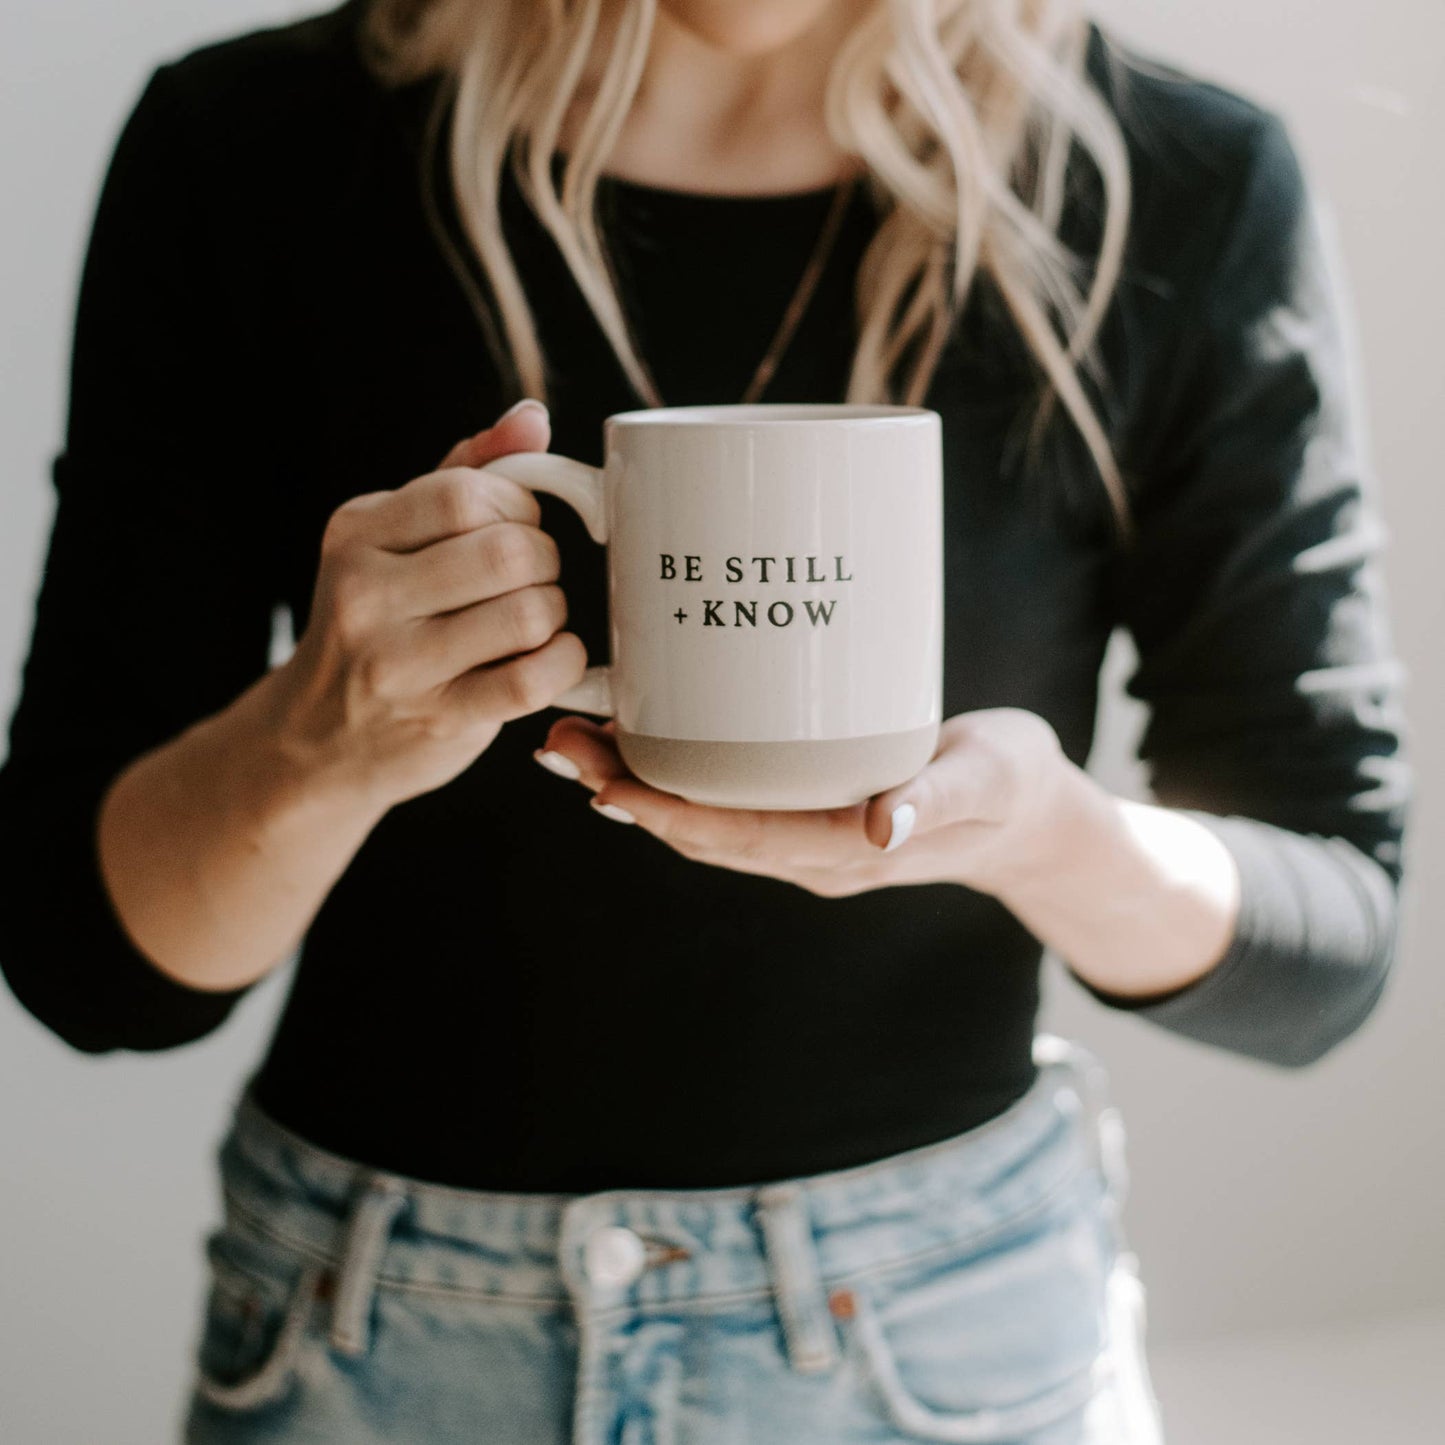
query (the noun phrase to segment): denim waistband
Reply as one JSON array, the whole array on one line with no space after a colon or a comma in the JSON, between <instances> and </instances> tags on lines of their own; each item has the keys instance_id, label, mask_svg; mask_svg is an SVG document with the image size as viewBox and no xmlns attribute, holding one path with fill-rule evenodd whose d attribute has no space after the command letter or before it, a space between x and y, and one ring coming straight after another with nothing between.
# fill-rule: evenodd
<instances>
[{"instance_id":1,"label":"denim waistband","mask_svg":"<svg viewBox=\"0 0 1445 1445\"><path fill-rule=\"evenodd\" d=\"M1091 1056L1076 1046L1043 1035L1034 1048L1039 1073L1027 1091L1000 1115L956 1137L857 1167L753 1186L691 1190L621 1189L584 1194L531 1194L466 1190L417 1181L336 1156L295 1135L265 1114L246 1091L220 1153L228 1223L286 1246L319 1268L357 1269L357 1253L367 1253L368 1286L479 1295L517 1303L664 1304L725 1299L773 1292L790 1231L803 1238L822 1282L840 1282L940 1248L956 1247L1047 1210L1093 1165L1108 1179L1108 1139L1101 1141L1102 1077Z\"/></svg>"}]
</instances>

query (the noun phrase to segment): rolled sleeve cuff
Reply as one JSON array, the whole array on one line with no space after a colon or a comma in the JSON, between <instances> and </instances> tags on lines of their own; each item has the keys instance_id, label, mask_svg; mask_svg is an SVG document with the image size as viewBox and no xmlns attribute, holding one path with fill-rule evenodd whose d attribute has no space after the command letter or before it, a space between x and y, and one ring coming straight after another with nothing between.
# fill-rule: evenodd
<instances>
[{"instance_id":1,"label":"rolled sleeve cuff","mask_svg":"<svg viewBox=\"0 0 1445 1445\"><path fill-rule=\"evenodd\" d=\"M32 883L18 890L1 928L7 979L18 1000L29 1012L74 1048L91 1054L121 1049L152 1051L171 1048L203 1037L223 1023L250 986L218 992L194 988L161 971L137 947L118 919L103 881L93 841L94 792L88 790L53 804L52 814L64 809L66 825L46 829L43 849L15 850L11 876L31 874ZM63 910L48 902L63 893Z\"/></svg>"},{"instance_id":2,"label":"rolled sleeve cuff","mask_svg":"<svg viewBox=\"0 0 1445 1445\"><path fill-rule=\"evenodd\" d=\"M1239 910L1233 935L1218 963L1198 980L1168 994L1141 997L1113 995L1074 975L1089 994L1111 1008L1131 1012L1182 1036L1278 1065L1298 1066L1314 1061L1361 1023L1379 996L1389 959L1395 896L1382 871L1362 855L1347 859L1342 841L1297 834L1253 819L1180 809L1220 838L1235 860L1240 878Z\"/></svg>"}]
</instances>

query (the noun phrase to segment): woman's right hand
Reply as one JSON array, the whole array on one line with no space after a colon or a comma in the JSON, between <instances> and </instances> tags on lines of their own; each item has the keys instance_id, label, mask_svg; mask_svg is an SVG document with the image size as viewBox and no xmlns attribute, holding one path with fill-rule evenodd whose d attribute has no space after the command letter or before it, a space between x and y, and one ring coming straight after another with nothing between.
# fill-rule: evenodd
<instances>
[{"instance_id":1,"label":"woman's right hand","mask_svg":"<svg viewBox=\"0 0 1445 1445\"><path fill-rule=\"evenodd\" d=\"M557 546L539 527L540 511L535 495L501 476L476 470L489 460L520 450L545 450L551 437L547 412L536 402L507 412L494 426L456 445L437 470L394 490L356 496L336 509L326 528L310 620L291 658L273 676L278 743L309 775L328 779L382 809L451 781L491 744L504 722L540 710L580 680L587 662L580 638L562 630L567 616Z\"/></svg>"}]
</instances>

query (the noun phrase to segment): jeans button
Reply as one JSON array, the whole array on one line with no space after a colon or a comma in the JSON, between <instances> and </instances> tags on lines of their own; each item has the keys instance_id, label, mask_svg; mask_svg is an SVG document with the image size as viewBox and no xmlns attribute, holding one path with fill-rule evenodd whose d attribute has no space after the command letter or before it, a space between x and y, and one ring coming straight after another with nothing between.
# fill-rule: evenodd
<instances>
[{"instance_id":1,"label":"jeans button","mask_svg":"<svg viewBox=\"0 0 1445 1445\"><path fill-rule=\"evenodd\" d=\"M583 1262L586 1275L592 1283L601 1286L627 1286L642 1274L646 1261L646 1248L640 1237L630 1229L618 1226L606 1226L595 1230L584 1242Z\"/></svg>"}]
</instances>

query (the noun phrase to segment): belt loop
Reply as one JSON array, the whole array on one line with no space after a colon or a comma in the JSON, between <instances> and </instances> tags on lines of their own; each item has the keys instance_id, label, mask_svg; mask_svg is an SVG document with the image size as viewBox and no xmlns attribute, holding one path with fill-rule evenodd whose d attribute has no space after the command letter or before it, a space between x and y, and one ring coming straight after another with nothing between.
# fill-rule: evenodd
<instances>
[{"instance_id":1,"label":"belt loop","mask_svg":"<svg viewBox=\"0 0 1445 1445\"><path fill-rule=\"evenodd\" d=\"M368 1183L353 1211L348 1227L341 1267L334 1294L330 1340L334 1349L351 1356L365 1355L370 1346L370 1316L378 1266L392 1226L406 1199L397 1182L378 1176Z\"/></svg>"},{"instance_id":2,"label":"belt loop","mask_svg":"<svg viewBox=\"0 0 1445 1445\"><path fill-rule=\"evenodd\" d=\"M1034 1062L1040 1067L1061 1066L1070 1074L1083 1107L1086 1138L1095 1164L1106 1188L1105 1206L1117 1250L1124 1253L1126 1247L1122 1218L1129 1187L1125 1127L1119 1109L1111 1102L1108 1074L1100 1059L1090 1050L1077 1042L1041 1033L1035 1038L1033 1049Z\"/></svg>"},{"instance_id":3,"label":"belt loop","mask_svg":"<svg viewBox=\"0 0 1445 1445\"><path fill-rule=\"evenodd\" d=\"M837 1334L824 1295L803 1190L795 1184L776 1184L758 1189L756 1200L773 1289L791 1367L804 1374L830 1370L839 1359Z\"/></svg>"}]
</instances>

